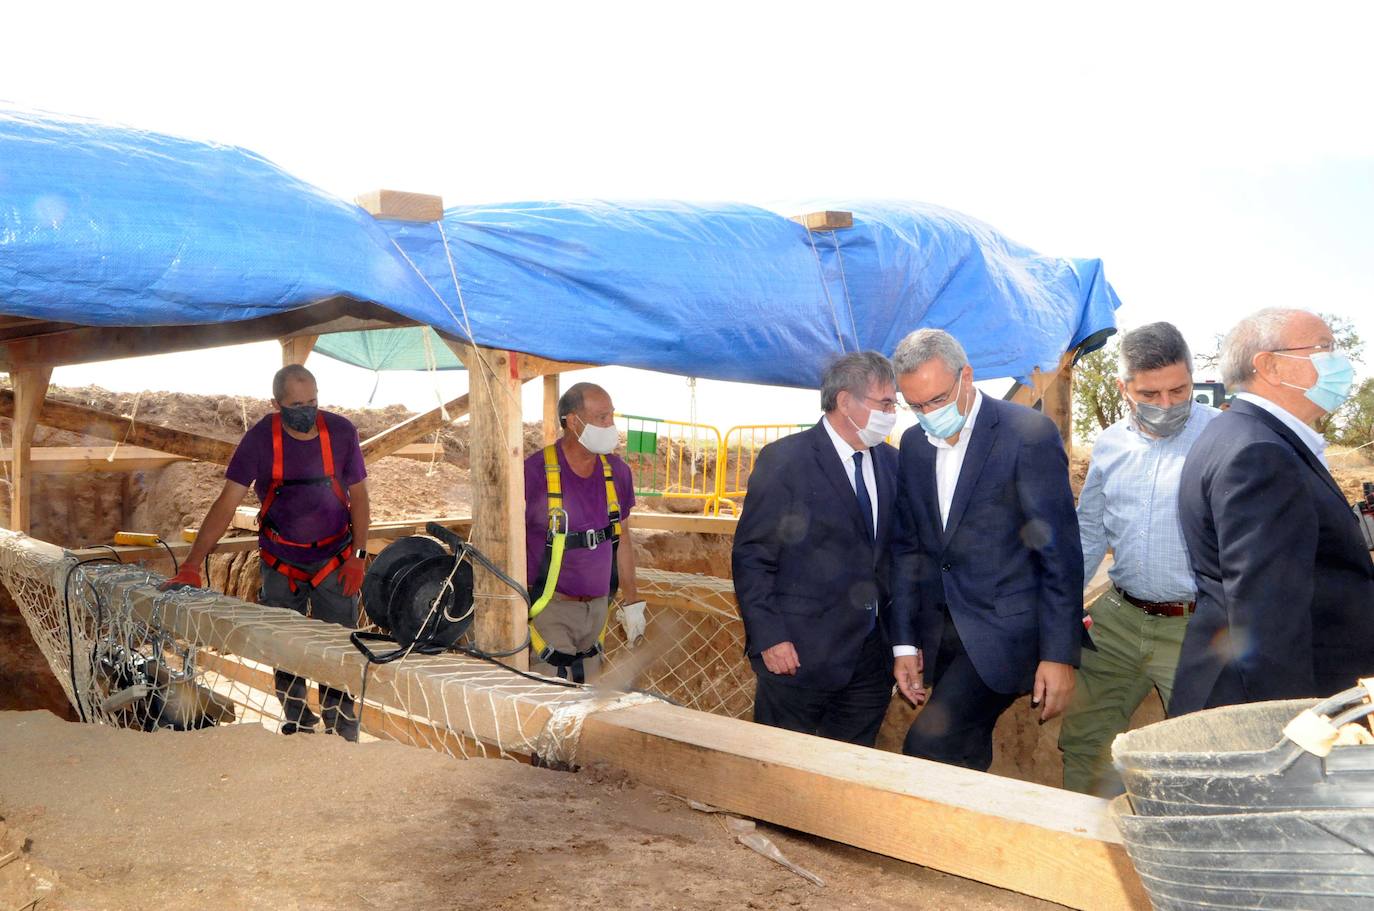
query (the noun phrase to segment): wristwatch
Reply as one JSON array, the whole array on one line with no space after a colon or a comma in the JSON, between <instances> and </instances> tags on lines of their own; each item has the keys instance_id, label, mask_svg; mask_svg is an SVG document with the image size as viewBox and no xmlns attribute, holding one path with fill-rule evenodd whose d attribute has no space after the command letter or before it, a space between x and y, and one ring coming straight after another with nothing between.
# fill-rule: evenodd
<instances>
[{"instance_id":1,"label":"wristwatch","mask_svg":"<svg viewBox=\"0 0 1374 911\"><path fill-rule=\"evenodd\" d=\"M366 548L356 548L353 553L354 557L361 560L365 560L368 555Z\"/></svg>"}]
</instances>

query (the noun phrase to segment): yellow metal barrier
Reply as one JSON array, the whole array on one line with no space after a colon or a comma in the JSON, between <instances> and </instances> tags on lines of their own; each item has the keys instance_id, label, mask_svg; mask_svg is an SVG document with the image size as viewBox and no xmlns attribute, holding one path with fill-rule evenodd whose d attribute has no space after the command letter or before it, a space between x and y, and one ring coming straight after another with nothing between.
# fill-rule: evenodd
<instances>
[{"instance_id":1,"label":"yellow metal barrier","mask_svg":"<svg viewBox=\"0 0 1374 911\"><path fill-rule=\"evenodd\" d=\"M730 428L724 436L718 461L717 487L715 493L717 514L722 507L730 509L733 513L738 514L747 488L747 483L760 450L769 443L809 428L812 424L761 424L757 425L742 425Z\"/></svg>"},{"instance_id":2,"label":"yellow metal barrier","mask_svg":"<svg viewBox=\"0 0 1374 911\"><path fill-rule=\"evenodd\" d=\"M703 513L713 515L719 512L717 492L721 483L717 471L723 446L719 429L709 425L617 413L616 418L626 430L626 459L634 473L636 494L680 500L701 500Z\"/></svg>"}]
</instances>

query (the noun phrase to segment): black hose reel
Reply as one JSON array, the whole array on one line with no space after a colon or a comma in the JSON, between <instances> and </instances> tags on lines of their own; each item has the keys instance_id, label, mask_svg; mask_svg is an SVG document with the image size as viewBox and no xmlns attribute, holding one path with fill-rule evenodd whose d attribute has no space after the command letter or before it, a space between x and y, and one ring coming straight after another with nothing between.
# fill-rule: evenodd
<instances>
[{"instance_id":1,"label":"black hose reel","mask_svg":"<svg viewBox=\"0 0 1374 911\"><path fill-rule=\"evenodd\" d=\"M368 660L379 664L394 661L412 651L430 655L451 649L472 626L474 597L474 563L483 566L516 590L528 604L529 594L462 537L436 523L427 523L426 534L406 537L391 543L375 558L364 577L361 596L369 618L389 635L359 631L350 634L352 643ZM395 649L378 655L367 647L366 642L393 642Z\"/></svg>"}]
</instances>

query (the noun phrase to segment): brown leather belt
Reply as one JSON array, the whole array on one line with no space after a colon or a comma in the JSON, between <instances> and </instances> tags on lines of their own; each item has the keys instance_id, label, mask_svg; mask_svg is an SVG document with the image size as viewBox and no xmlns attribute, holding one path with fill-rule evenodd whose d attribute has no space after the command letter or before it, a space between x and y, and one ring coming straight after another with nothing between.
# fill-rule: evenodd
<instances>
[{"instance_id":1,"label":"brown leather belt","mask_svg":"<svg viewBox=\"0 0 1374 911\"><path fill-rule=\"evenodd\" d=\"M1149 614L1158 616L1175 617L1183 616L1192 613L1195 607L1195 602L1153 602L1134 597L1118 587L1114 586L1116 591L1124 600Z\"/></svg>"}]
</instances>

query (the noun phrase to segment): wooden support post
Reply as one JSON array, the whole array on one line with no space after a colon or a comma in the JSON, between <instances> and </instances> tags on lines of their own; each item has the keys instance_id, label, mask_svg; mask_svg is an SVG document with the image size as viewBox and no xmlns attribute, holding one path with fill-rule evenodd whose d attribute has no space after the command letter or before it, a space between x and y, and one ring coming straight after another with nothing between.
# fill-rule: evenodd
<instances>
[{"instance_id":1,"label":"wooden support post","mask_svg":"<svg viewBox=\"0 0 1374 911\"><path fill-rule=\"evenodd\" d=\"M560 374L554 373L543 376L543 441L545 446L551 445L559 438L560 430L557 409L560 392Z\"/></svg>"},{"instance_id":2,"label":"wooden support post","mask_svg":"<svg viewBox=\"0 0 1374 911\"><path fill-rule=\"evenodd\" d=\"M31 527L31 491L32 487L31 446L39 414L42 409L50 380L52 367L19 368L10 372L13 388L13 403L12 436L13 458L11 478L11 529L28 533Z\"/></svg>"},{"instance_id":3,"label":"wooden support post","mask_svg":"<svg viewBox=\"0 0 1374 911\"><path fill-rule=\"evenodd\" d=\"M511 352L452 342L448 343L469 370L470 422L470 463L473 503L473 543L490 559L521 584L526 583L523 463L523 432L519 356ZM475 637L478 648L488 652L507 651L518 647L527 637L527 607L506 585L490 573L480 572L475 577ZM528 655L523 652L508 659L522 669L528 668Z\"/></svg>"},{"instance_id":4,"label":"wooden support post","mask_svg":"<svg viewBox=\"0 0 1374 911\"><path fill-rule=\"evenodd\" d=\"M286 366L294 364L303 365L318 340L318 335L303 335L278 339L282 349L282 365Z\"/></svg>"},{"instance_id":5,"label":"wooden support post","mask_svg":"<svg viewBox=\"0 0 1374 911\"><path fill-rule=\"evenodd\" d=\"M1063 365L1052 379L1044 394L1042 401L1042 412L1053 420L1058 428L1066 450L1071 456L1073 431L1072 400L1073 370L1072 365Z\"/></svg>"},{"instance_id":6,"label":"wooden support post","mask_svg":"<svg viewBox=\"0 0 1374 911\"><path fill-rule=\"evenodd\" d=\"M443 205L441 196L381 189L363 193L356 197L355 202L370 214L376 218L421 222L432 222L441 220L443 216Z\"/></svg>"}]
</instances>

